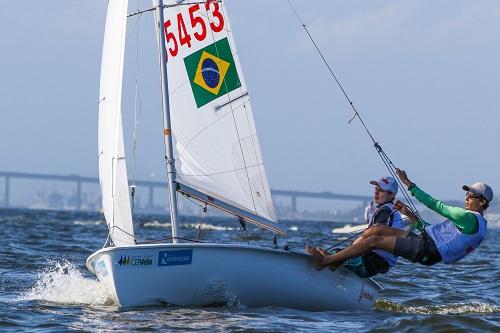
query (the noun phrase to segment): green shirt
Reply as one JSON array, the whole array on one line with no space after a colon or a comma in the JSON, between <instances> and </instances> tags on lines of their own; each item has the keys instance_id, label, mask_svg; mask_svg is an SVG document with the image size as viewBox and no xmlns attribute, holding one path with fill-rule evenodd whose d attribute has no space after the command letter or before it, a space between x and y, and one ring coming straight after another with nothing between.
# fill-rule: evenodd
<instances>
[{"instance_id":1,"label":"green shirt","mask_svg":"<svg viewBox=\"0 0 500 333\"><path fill-rule=\"evenodd\" d=\"M410 193L419 201L430 209L453 222L462 233L470 235L476 233L479 226L476 216L470 211L460 207L455 207L449 206L439 200L433 198L422 190L417 186L415 186L410 189Z\"/></svg>"}]
</instances>

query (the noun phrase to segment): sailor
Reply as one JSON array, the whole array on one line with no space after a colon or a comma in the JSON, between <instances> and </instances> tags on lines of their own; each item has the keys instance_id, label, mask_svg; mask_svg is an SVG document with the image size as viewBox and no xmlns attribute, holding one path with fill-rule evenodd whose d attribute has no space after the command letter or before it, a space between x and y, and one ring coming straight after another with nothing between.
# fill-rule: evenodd
<instances>
[{"instance_id":1,"label":"sailor","mask_svg":"<svg viewBox=\"0 0 500 333\"><path fill-rule=\"evenodd\" d=\"M395 197L398 191L398 186L393 177L383 177L377 181L371 180L370 184L375 185L373 201L377 204L373 207L373 211L368 222L369 227L385 225L385 226L400 229L402 228L402 219L400 214L394 207L394 203ZM395 265L397 261L397 257L386 251L378 249L372 251L368 251L357 257L345 261L343 265L352 271L357 275L364 278L386 273L391 267ZM319 249L323 255L330 255L326 251Z\"/></svg>"},{"instance_id":2,"label":"sailor","mask_svg":"<svg viewBox=\"0 0 500 333\"><path fill-rule=\"evenodd\" d=\"M421 231L420 235L399 229L385 226L379 226L367 229L351 246L333 255L326 255L318 249L312 248L307 249L313 256L317 270L327 266L334 269L350 258L354 258L370 250L381 249L415 262L430 266L440 262L451 264L465 257L481 244L487 232L487 222L483 215L493 198L493 192L490 186L481 182L462 186L466 193L464 208L449 206L427 194L411 181L404 170L396 169L397 174L400 179L408 188L411 194L419 201L435 212L446 218L444 222L432 225L424 222L420 225ZM395 207L410 218L415 223L419 223L417 217L400 202L396 202Z\"/></svg>"}]
</instances>

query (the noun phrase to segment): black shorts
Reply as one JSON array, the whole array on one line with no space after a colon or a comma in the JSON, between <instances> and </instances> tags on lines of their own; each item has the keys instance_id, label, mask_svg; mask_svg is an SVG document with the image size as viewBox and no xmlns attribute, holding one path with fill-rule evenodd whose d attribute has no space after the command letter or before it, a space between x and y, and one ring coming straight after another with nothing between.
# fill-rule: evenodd
<instances>
[{"instance_id":1,"label":"black shorts","mask_svg":"<svg viewBox=\"0 0 500 333\"><path fill-rule=\"evenodd\" d=\"M362 256L364 263L368 276L373 276L377 274L385 274L390 268L389 263L382 257L378 254L372 251L369 251Z\"/></svg>"},{"instance_id":2,"label":"black shorts","mask_svg":"<svg viewBox=\"0 0 500 333\"><path fill-rule=\"evenodd\" d=\"M398 237L395 244L394 255L400 256L413 262L418 262L424 265L430 266L442 261L441 256L438 251L434 241L429 237L424 230L419 236L410 232L406 237L402 238Z\"/></svg>"}]
</instances>

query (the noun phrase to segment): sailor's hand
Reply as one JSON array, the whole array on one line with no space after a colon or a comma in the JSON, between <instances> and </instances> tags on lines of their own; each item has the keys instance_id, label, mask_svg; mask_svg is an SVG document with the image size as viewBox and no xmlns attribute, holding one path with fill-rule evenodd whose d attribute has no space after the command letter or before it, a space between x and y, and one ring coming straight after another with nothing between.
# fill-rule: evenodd
<instances>
[{"instance_id":1,"label":"sailor's hand","mask_svg":"<svg viewBox=\"0 0 500 333\"><path fill-rule=\"evenodd\" d=\"M399 200L397 200L394 205L394 208L398 210L401 213L405 215L410 217L410 215L414 215L404 203Z\"/></svg>"},{"instance_id":2,"label":"sailor's hand","mask_svg":"<svg viewBox=\"0 0 500 333\"><path fill-rule=\"evenodd\" d=\"M399 211L400 211L404 208L402 207L405 207L404 203L403 203L399 200L397 200L394 204L394 208Z\"/></svg>"},{"instance_id":3,"label":"sailor's hand","mask_svg":"<svg viewBox=\"0 0 500 333\"><path fill-rule=\"evenodd\" d=\"M394 208L398 210L401 214L408 216L408 217L414 224L417 220L417 218L415 214L402 202L398 200L394 203Z\"/></svg>"},{"instance_id":4,"label":"sailor's hand","mask_svg":"<svg viewBox=\"0 0 500 333\"><path fill-rule=\"evenodd\" d=\"M407 176L406 172L405 171L398 168L396 168L396 173L398 177L404 185L405 184L408 188L412 183Z\"/></svg>"}]
</instances>

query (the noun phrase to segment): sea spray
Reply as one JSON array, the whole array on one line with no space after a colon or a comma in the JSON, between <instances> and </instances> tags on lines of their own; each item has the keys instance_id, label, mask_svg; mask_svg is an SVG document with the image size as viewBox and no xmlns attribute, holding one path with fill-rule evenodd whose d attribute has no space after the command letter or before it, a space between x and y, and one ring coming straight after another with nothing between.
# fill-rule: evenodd
<instances>
[{"instance_id":1,"label":"sea spray","mask_svg":"<svg viewBox=\"0 0 500 333\"><path fill-rule=\"evenodd\" d=\"M34 300L62 304L106 305L111 304L102 285L95 279L84 277L77 267L72 263L66 260L49 261L49 267L38 273L35 285L21 296L18 300Z\"/></svg>"}]
</instances>

